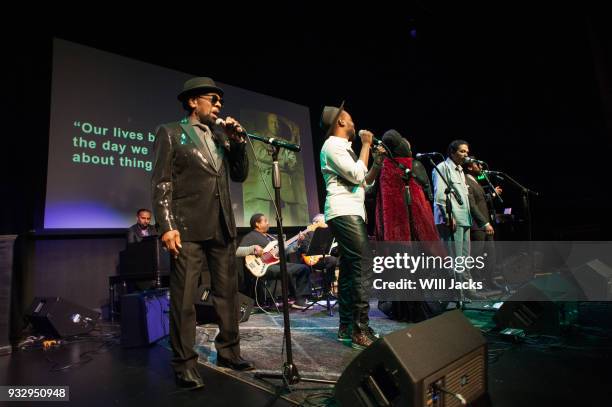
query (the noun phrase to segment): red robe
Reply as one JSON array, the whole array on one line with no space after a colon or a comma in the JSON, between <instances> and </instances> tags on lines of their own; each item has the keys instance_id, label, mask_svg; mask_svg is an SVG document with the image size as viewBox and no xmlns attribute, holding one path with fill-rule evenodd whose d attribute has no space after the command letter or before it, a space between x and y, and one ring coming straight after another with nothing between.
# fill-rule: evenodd
<instances>
[{"instance_id":1,"label":"red robe","mask_svg":"<svg viewBox=\"0 0 612 407\"><path fill-rule=\"evenodd\" d=\"M409 183L411 202L410 208L407 208L404 195L404 182L402 178L402 172L389 158L385 158L378 181L379 185L376 200L376 236L378 240L387 241L414 241L435 242L429 245L428 254L446 256L446 251L441 243L434 221L432 209L421 187L415 179L411 177ZM407 168L412 169L412 158L406 157L400 157L395 159Z\"/></svg>"}]
</instances>

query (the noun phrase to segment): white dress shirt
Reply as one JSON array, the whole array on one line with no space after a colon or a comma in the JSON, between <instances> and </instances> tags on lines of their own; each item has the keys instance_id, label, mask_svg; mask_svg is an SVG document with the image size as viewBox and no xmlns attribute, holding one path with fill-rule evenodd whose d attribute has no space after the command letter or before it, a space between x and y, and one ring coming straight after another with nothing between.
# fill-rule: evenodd
<instances>
[{"instance_id":1,"label":"white dress shirt","mask_svg":"<svg viewBox=\"0 0 612 407\"><path fill-rule=\"evenodd\" d=\"M360 216L366 221L364 202L365 196L365 177L368 171L365 165L353 151L351 147L352 143L342 137L330 136L325 142L320 153L320 165L327 193L324 212L326 221L338 216L355 215Z\"/></svg>"}]
</instances>

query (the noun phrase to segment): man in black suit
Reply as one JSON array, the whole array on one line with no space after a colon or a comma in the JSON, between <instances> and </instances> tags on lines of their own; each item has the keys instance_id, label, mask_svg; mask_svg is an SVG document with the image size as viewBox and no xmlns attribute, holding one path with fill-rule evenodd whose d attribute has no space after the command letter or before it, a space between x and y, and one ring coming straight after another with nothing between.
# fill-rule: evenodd
<instances>
[{"instance_id":1,"label":"man in black suit","mask_svg":"<svg viewBox=\"0 0 612 407\"><path fill-rule=\"evenodd\" d=\"M477 179L482 171L481 165L474 161L463 165L466 175L466 181L469 190L471 213L473 218L473 222L470 233L470 241L478 241L493 240L494 230L492 223L494 219L494 212L493 199L496 194L501 195L502 191L501 187L496 186L494 191L488 192L481 186ZM474 159L473 156L468 158Z\"/></svg>"},{"instance_id":2,"label":"man in black suit","mask_svg":"<svg viewBox=\"0 0 612 407\"><path fill-rule=\"evenodd\" d=\"M188 114L183 120L158 126L155 143L155 162L152 178L153 208L163 242L173 257L170 284L171 305L170 310L170 340L174 356L172 362L176 375L177 384L183 387L198 388L204 386L196 368L198 355L194 350L196 319L194 303L200 274L209 270L211 276L213 304L219 317L219 333L214 340L218 354L217 365L239 370L252 370L254 365L240 357L238 318L238 282L234 262L236 227L230 199L229 181L243 182L248 176L248 162L245 147L244 131L236 120L228 116L222 126L216 124L223 101L223 91L208 77L198 77L187 81L178 97Z\"/></svg>"},{"instance_id":3,"label":"man in black suit","mask_svg":"<svg viewBox=\"0 0 612 407\"><path fill-rule=\"evenodd\" d=\"M493 286L493 274L496 263L494 240L494 232L493 223L495 215L493 201L495 194L502 194L502 189L498 186L495 187L495 191L488 192L481 186L477 179L482 171L481 165L477 162L472 161L463 165L466 176L466 182L468 186L470 203L470 210L473 221L470 231L471 249L473 256L479 256L487 251L487 259L485 273L487 274L480 277L483 278L486 285ZM474 159L471 155L469 158Z\"/></svg>"},{"instance_id":4,"label":"man in black suit","mask_svg":"<svg viewBox=\"0 0 612 407\"><path fill-rule=\"evenodd\" d=\"M135 243L140 243L145 237L152 236L157 236L156 228L152 225L150 225L151 217L151 211L147 209L142 208L137 211L137 223L133 225L128 229L127 236L127 240L128 244Z\"/></svg>"}]
</instances>

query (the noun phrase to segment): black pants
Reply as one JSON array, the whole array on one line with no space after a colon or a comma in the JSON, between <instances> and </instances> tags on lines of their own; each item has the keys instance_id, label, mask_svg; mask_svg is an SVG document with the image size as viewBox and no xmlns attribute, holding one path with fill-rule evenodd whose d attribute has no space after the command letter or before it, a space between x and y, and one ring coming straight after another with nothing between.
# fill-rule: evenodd
<instances>
[{"instance_id":1,"label":"black pants","mask_svg":"<svg viewBox=\"0 0 612 407\"><path fill-rule=\"evenodd\" d=\"M485 264L485 268L479 271L473 269L472 273L481 280L490 285L492 285L497 269L497 264L494 235L487 235L484 230L476 230L472 229L470 232L471 248L471 253L473 257L481 256L485 253L487 254L484 260Z\"/></svg>"},{"instance_id":2,"label":"black pants","mask_svg":"<svg viewBox=\"0 0 612 407\"><path fill-rule=\"evenodd\" d=\"M238 295L237 273L233 263L235 252L234 245L227 243L222 237L202 242L183 242L178 259L172 261L172 271L170 277L170 293L171 297L170 322L170 340L173 352L173 358L172 363L175 371L182 371L196 366L198 355L194 350L196 329L196 315L194 301L198 287L198 281L202 272L209 272L211 277L211 288L213 305L219 317L219 333L215 339L215 344L218 354L227 359L235 359L240 356L238 319L237 312L239 306Z\"/></svg>"},{"instance_id":3,"label":"black pants","mask_svg":"<svg viewBox=\"0 0 612 407\"><path fill-rule=\"evenodd\" d=\"M340 270L338 283L339 287L338 299L340 324L353 325L353 332L364 329L369 323L369 298L372 275L372 256L364 220L359 216L339 216L329 220L328 224L338 244L340 256Z\"/></svg>"},{"instance_id":4,"label":"black pants","mask_svg":"<svg viewBox=\"0 0 612 407\"><path fill-rule=\"evenodd\" d=\"M309 296L310 296L312 287L310 277L310 267L304 264L291 263L287 263L287 269L290 294L291 294L298 300L304 299ZM266 279L281 279L280 265L276 264L269 267L266 273Z\"/></svg>"},{"instance_id":5,"label":"black pants","mask_svg":"<svg viewBox=\"0 0 612 407\"><path fill-rule=\"evenodd\" d=\"M330 255L320 259L317 263L312 266L313 269L318 270L322 270L325 272L324 276L324 283L325 287L330 288L332 284L335 280L335 271L338 261L336 257Z\"/></svg>"}]
</instances>

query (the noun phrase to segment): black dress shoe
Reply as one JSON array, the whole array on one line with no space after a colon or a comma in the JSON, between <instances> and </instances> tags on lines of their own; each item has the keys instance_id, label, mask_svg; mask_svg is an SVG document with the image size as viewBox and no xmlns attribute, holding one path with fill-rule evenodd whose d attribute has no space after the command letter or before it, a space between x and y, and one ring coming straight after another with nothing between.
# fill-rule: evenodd
<instances>
[{"instance_id":1,"label":"black dress shoe","mask_svg":"<svg viewBox=\"0 0 612 407\"><path fill-rule=\"evenodd\" d=\"M188 369L184 371L180 372L175 372L175 378L177 386L190 389L191 390L199 389L205 386L198 372L194 369Z\"/></svg>"},{"instance_id":2,"label":"black dress shoe","mask_svg":"<svg viewBox=\"0 0 612 407\"><path fill-rule=\"evenodd\" d=\"M238 371L247 371L254 370L255 368L253 363L244 359L240 357L234 360L226 359L220 356L217 356L217 366L229 368Z\"/></svg>"}]
</instances>

